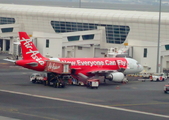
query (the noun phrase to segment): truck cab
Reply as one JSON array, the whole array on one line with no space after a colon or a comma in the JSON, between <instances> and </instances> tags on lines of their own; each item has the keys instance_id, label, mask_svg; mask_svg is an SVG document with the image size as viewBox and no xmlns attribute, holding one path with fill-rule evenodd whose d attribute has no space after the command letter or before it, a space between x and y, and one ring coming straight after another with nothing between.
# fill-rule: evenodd
<instances>
[{"instance_id":1,"label":"truck cab","mask_svg":"<svg viewBox=\"0 0 169 120\"><path fill-rule=\"evenodd\" d=\"M33 83L42 83L42 81L47 79L47 75L44 73L33 73L30 77L30 81Z\"/></svg>"}]
</instances>

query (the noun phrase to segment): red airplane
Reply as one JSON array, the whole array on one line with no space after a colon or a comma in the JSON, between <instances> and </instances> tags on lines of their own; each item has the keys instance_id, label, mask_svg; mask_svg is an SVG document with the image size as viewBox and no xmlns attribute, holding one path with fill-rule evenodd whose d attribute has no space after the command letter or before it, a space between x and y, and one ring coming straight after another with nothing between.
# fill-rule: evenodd
<instances>
[{"instance_id":1,"label":"red airplane","mask_svg":"<svg viewBox=\"0 0 169 120\"><path fill-rule=\"evenodd\" d=\"M23 59L21 60L11 60L5 59L9 61L15 62L15 64L23 67L26 68L38 71L44 71L46 64L46 60L56 60L58 61L71 63L72 75L75 76L80 76L84 78L89 78L95 76L106 76L104 77L112 81L118 82L122 82L125 74L132 74L141 72L143 69L143 67L135 60L131 58L47 58L41 55L30 38L27 34L26 32L19 32L20 42L22 51L22 55Z\"/></svg>"}]
</instances>

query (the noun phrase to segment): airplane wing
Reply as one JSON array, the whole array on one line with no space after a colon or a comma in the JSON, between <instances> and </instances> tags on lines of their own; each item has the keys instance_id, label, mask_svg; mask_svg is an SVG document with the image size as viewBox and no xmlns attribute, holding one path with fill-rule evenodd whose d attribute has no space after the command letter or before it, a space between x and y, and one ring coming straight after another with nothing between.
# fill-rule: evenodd
<instances>
[{"instance_id":1,"label":"airplane wing","mask_svg":"<svg viewBox=\"0 0 169 120\"><path fill-rule=\"evenodd\" d=\"M120 68L117 70L111 70L107 69L109 70L104 69L92 70L86 73L91 74L106 74L114 72L124 72L125 69L124 68Z\"/></svg>"},{"instance_id":2,"label":"airplane wing","mask_svg":"<svg viewBox=\"0 0 169 120\"><path fill-rule=\"evenodd\" d=\"M88 74L106 74L112 72L117 72L117 70L92 70L94 71L89 71Z\"/></svg>"},{"instance_id":3,"label":"airplane wing","mask_svg":"<svg viewBox=\"0 0 169 120\"><path fill-rule=\"evenodd\" d=\"M32 63L27 63L27 65L29 65L33 67L37 66L39 64L35 62L30 62ZM3 59L3 60L15 63L16 61L17 60L7 59Z\"/></svg>"}]
</instances>

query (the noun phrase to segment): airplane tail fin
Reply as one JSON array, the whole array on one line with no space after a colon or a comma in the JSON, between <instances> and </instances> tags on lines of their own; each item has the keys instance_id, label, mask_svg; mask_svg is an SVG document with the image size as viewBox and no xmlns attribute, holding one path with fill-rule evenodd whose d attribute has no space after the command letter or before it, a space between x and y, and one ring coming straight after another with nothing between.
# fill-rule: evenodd
<instances>
[{"instance_id":1,"label":"airplane tail fin","mask_svg":"<svg viewBox=\"0 0 169 120\"><path fill-rule=\"evenodd\" d=\"M22 56L24 60L32 59L37 60L42 60L40 59L44 58L39 52L34 44L30 38L27 34L26 32L19 32L20 43L21 45L22 52Z\"/></svg>"}]
</instances>

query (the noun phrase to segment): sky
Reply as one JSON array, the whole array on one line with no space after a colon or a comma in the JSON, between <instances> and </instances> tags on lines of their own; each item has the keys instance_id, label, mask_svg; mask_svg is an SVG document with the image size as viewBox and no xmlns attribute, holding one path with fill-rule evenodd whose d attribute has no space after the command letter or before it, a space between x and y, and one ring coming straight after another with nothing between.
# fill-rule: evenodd
<instances>
[{"instance_id":1,"label":"sky","mask_svg":"<svg viewBox=\"0 0 169 120\"><path fill-rule=\"evenodd\" d=\"M68 7L83 8L101 9L109 9L122 10L147 11L152 11L156 12L159 11L159 0L0 0L0 3L11 4L22 4L27 5L50 6ZM162 2L162 12L169 12L169 0L161 0Z\"/></svg>"}]
</instances>

